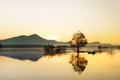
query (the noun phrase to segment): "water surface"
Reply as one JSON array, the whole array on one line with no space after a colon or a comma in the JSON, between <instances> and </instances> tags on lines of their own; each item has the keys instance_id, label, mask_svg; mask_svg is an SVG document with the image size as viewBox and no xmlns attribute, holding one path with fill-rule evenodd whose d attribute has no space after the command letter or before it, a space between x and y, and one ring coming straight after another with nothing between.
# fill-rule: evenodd
<instances>
[{"instance_id":1,"label":"water surface","mask_svg":"<svg viewBox=\"0 0 120 80\"><path fill-rule=\"evenodd\" d=\"M34 49L1 49L0 52L0 80L120 80L120 75L119 77L120 71L120 50L112 50L105 52L97 52L96 54L80 53L78 57L77 54L78 53L69 50L64 53L55 53L51 55L52 54L46 54L43 50L38 48L37 49L32 48Z\"/></svg>"}]
</instances>

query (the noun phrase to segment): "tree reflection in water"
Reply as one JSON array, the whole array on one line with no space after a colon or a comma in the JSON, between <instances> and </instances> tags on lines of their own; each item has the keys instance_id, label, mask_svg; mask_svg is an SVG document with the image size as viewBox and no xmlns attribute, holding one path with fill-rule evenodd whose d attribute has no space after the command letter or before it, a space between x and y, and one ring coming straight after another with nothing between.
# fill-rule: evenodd
<instances>
[{"instance_id":1,"label":"tree reflection in water","mask_svg":"<svg viewBox=\"0 0 120 80\"><path fill-rule=\"evenodd\" d=\"M86 57L84 57L77 55L78 56L74 55L71 55L71 57L69 63L72 64L74 71L78 72L80 75L82 71L83 72L84 71L86 67L88 62L85 58Z\"/></svg>"}]
</instances>

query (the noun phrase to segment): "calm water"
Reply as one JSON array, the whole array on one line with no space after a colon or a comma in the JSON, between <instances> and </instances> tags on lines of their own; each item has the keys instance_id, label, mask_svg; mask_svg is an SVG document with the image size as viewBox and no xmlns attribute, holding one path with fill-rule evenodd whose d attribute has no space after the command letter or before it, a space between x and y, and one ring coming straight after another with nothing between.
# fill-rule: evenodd
<instances>
[{"instance_id":1,"label":"calm water","mask_svg":"<svg viewBox=\"0 0 120 80\"><path fill-rule=\"evenodd\" d=\"M47 54L41 49L36 49L32 48L34 49L1 49L0 52L0 80L120 80L120 75L119 77L120 71L120 50L114 49L116 50L110 50L106 52L97 52L96 54L80 53L78 57L77 54L77 53L69 49L64 53L59 54L55 53L51 55Z\"/></svg>"}]
</instances>

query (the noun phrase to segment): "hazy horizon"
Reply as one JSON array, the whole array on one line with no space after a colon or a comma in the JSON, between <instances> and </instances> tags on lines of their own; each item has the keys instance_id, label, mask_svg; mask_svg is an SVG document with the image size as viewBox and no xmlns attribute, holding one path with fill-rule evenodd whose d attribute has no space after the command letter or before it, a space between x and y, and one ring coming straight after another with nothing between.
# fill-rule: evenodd
<instances>
[{"instance_id":1,"label":"hazy horizon","mask_svg":"<svg viewBox=\"0 0 120 80\"><path fill-rule=\"evenodd\" d=\"M120 18L120 0L72 0L1 0L0 3L0 29L1 27L0 36L0 40L9 38L21 35L26 35L37 34L42 37L48 39L52 39L65 42L71 40L72 37L74 33L80 30L84 35L85 33L86 38L88 41L89 42L99 41L103 43L120 44Z\"/></svg>"},{"instance_id":2,"label":"hazy horizon","mask_svg":"<svg viewBox=\"0 0 120 80\"><path fill-rule=\"evenodd\" d=\"M68 41L60 41L58 40L45 38L40 36L41 35L35 34L31 34L29 35L20 35L11 37L4 39L0 39L0 40L4 40L13 38L17 37L24 36L28 37L34 35L38 35L38 36L47 40L54 40L60 42L70 42ZM89 42L88 40L88 44L89 43L99 42L103 44L109 44L116 45L120 45L120 44L116 44L105 42L107 43L103 42L98 41L100 40L96 41Z\"/></svg>"}]
</instances>

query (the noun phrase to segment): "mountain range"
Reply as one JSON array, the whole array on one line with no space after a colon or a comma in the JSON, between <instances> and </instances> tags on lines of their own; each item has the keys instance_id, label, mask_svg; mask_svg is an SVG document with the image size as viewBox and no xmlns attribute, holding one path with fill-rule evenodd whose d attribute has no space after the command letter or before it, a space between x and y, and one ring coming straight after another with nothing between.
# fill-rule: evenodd
<instances>
[{"instance_id":1,"label":"mountain range","mask_svg":"<svg viewBox=\"0 0 120 80\"><path fill-rule=\"evenodd\" d=\"M112 44L108 43L103 43L96 41L94 42L88 43L87 46L112 46Z\"/></svg>"},{"instance_id":2,"label":"mountain range","mask_svg":"<svg viewBox=\"0 0 120 80\"><path fill-rule=\"evenodd\" d=\"M0 40L0 43L3 45L49 45L47 44L54 45L64 45L65 43L65 45L69 43L54 41L56 40L48 40L39 36L40 35L34 34L32 35L28 35L30 36L23 35L15 37L9 38L10 39Z\"/></svg>"},{"instance_id":3,"label":"mountain range","mask_svg":"<svg viewBox=\"0 0 120 80\"><path fill-rule=\"evenodd\" d=\"M33 34L28 36L24 35L19 36L15 37L9 38L8 39L0 40L0 44L5 45L49 45L47 44L54 45L69 45L69 43L67 42L61 42L53 40L50 40L43 38L36 34ZM87 46L111 46L111 44L107 43L109 44L103 43L101 43L97 41L96 42L92 42L87 44Z\"/></svg>"}]
</instances>

